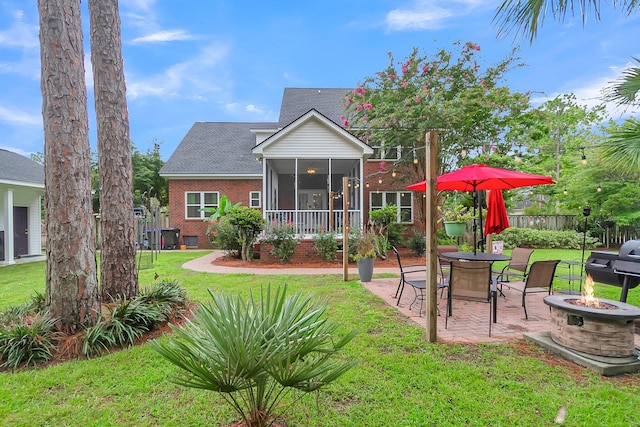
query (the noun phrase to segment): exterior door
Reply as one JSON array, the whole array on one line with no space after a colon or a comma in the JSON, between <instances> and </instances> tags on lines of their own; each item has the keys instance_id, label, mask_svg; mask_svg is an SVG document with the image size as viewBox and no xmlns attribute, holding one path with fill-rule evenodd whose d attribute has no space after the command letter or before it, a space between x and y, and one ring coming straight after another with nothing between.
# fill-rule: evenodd
<instances>
[{"instance_id":1,"label":"exterior door","mask_svg":"<svg viewBox=\"0 0 640 427\"><path fill-rule=\"evenodd\" d=\"M14 207L13 217L14 221L14 257L17 257L28 254L28 241L29 237L28 222L28 207Z\"/></svg>"}]
</instances>

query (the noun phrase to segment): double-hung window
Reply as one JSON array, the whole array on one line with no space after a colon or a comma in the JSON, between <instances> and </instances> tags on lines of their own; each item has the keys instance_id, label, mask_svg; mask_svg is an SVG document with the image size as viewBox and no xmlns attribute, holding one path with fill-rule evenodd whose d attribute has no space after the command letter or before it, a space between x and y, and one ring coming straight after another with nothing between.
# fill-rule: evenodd
<instances>
[{"instance_id":1,"label":"double-hung window","mask_svg":"<svg viewBox=\"0 0 640 427\"><path fill-rule=\"evenodd\" d=\"M203 211L204 208L211 208L215 209L219 207L219 192L185 192L185 211L187 219L203 219L209 217L211 213Z\"/></svg>"},{"instance_id":2,"label":"double-hung window","mask_svg":"<svg viewBox=\"0 0 640 427\"><path fill-rule=\"evenodd\" d=\"M394 205L397 210L396 222L400 223L413 223L413 196L412 192L370 192L370 211L381 209L387 206Z\"/></svg>"},{"instance_id":3,"label":"double-hung window","mask_svg":"<svg viewBox=\"0 0 640 427\"><path fill-rule=\"evenodd\" d=\"M261 192L259 191L250 191L249 194L250 207L253 208L260 208L261 206Z\"/></svg>"}]
</instances>

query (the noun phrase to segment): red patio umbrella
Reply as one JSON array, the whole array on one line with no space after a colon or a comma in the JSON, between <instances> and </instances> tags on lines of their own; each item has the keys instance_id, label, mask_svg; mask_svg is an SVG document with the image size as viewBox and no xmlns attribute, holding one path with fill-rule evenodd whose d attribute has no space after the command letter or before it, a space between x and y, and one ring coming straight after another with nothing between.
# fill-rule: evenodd
<instances>
[{"instance_id":1,"label":"red patio umbrella","mask_svg":"<svg viewBox=\"0 0 640 427\"><path fill-rule=\"evenodd\" d=\"M468 191L473 191L499 189L509 189L530 186L548 184L555 184L551 177L547 176L531 174L499 168L490 167L482 164L472 164L461 168L455 171L437 177L437 191L449 190ZM426 191L426 180L418 183L409 185L404 188L419 191Z\"/></svg>"},{"instance_id":2,"label":"red patio umbrella","mask_svg":"<svg viewBox=\"0 0 640 427\"><path fill-rule=\"evenodd\" d=\"M505 229L509 227L509 221L503 197L502 190L490 190L487 205L487 212L484 233L486 235L493 233L498 234Z\"/></svg>"},{"instance_id":3,"label":"red patio umbrella","mask_svg":"<svg viewBox=\"0 0 640 427\"><path fill-rule=\"evenodd\" d=\"M479 207L479 220L480 230L482 230L482 221L481 202L480 197L475 193L481 190L496 190L509 189L529 186L549 184L555 184L551 177L547 176L531 174L499 168L490 167L482 164L472 164L461 168L452 172L437 177L437 191L449 190L466 191L473 191ZM409 185L404 188L419 191L426 191L426 180L418 183ZM476 232L476 228L474 224L474 237ZM474 244L474 253L476 248Z\"/></svg>"}]
</instances>

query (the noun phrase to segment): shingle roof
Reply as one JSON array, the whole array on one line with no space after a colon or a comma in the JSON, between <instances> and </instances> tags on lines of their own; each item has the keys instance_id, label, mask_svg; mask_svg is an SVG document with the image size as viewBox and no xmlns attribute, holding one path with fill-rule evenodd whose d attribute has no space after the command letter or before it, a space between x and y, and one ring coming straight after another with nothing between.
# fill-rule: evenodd
<instances>
[{"instance_id":1,"label":"shingle roof","mask_svg":"<svg viewBox=\"0 0 640 427\"><path fill-rule=\"evenodd\" d=\"M252 149L256 144L256 136L250 130L255 129L274 129L278 127L277 123L252 122L196 122L160 171L161 175L170 174L262 174L262 166L252 153Z\"/></svg>"},{"instance_id":2,"label":"shingle roof","mask_svg":"<svg viewBox=\"0 0 640 427\"><path fill-rule=\"evenodd\" d=\"M262 122L196 122L192 127L160 171L161 175L209 175L229 174L244 175L251 174L262 175L262 166L251 152L256 144L256 136L250 130L263 129L280 129L291 123L314 108L329 119L342 127L343 121L340 117L344 114L341 98L352 89L338 88L285 88L283 96L279 119L278 123Z\"/></svg>"},{"instance_id":3,"label":"shingle roof","mask_svg":"<svg viewBox=\"0 0 640 427\"><path fill-rule=\"evenodd\" d=\"M346 88L285 88L283 95L280 113L279 122L280 127L286 126L313 108L342 127L344 121L340 118L344 113L344 108L342 104L342 99L347 93L352 91L352 89Z\"/></svg>"},{"instance_id":4,"label":"shingle roof","mask_svg":"<svg viewBox=\"0 0 640 427\"><path fill-rule=\"evenodd\" d=\"M2 149L0 149L0 181L15 181L33 184L44 185L44 166L19 154Z\"/></svg>"}]
</instances>

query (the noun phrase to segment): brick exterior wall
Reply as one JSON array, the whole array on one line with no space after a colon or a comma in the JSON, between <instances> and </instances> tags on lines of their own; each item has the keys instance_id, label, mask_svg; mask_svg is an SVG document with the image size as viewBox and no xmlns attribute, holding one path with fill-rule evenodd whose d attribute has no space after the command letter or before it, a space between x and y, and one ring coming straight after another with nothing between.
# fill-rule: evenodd
<instances>
[{"instance_id":1,"label":"brick exterior wall","mask_svg":"<svg viewBox=\"0 0 640 427\"><path fill-rule=\"evenodd\" d=\"M198 248L203 249L209 249L210 245L206 237L207 223L200 219L185 219L185 192L200 191L210 192L215 191L219 192L220 196L225 195L234 203L241 202L244 206L249 206L249 191L262 191L262 178L255 179L227 180L216 179L204 180L169 179L168 184L169 208L169 227L180 229L180 245L184 244L184 236L197 236ZM385 173L379 174L380 162L376 161L369 161L364 163L364 172L363 185L369 184L369 188L364 187L364 198L362 207L364 214L363 222L368 223L368 213L370 204L369 197L370 192L381 191L403 191L408 178L392 178L391 173L393 169L390 162L386 162ZM414 225L421 226L423 200L420 193L416 193L414 200ZM308 249L300 249L311 255L315 255L310 241ZM269 250L261 251L261 255L269 256ZM378 177L383 179L382 185L378 183ZM418 179L409 179L413 183Z\"/></svg>"},{"instance_id":2,"label":"brick exterior wall","mask_svg":"<svg viewBox=\"0 0 640 427\"><path fill-rule=\"evenodd\" d=\"M224 195L234 204L240 202L245 206L249 206L249 191L262 191L262 179L257 179L223 180L218 179L214 180L191 180L169 179L168 184L169 208L169 227L180 229L180 245L184 244L184 236L197 236L197 247L201 249L210 249L211 247L206 236L207 222L200 219L186 219L185 204L185 192L219 192L220 197Z\"/></svg>"}]
</instances>

